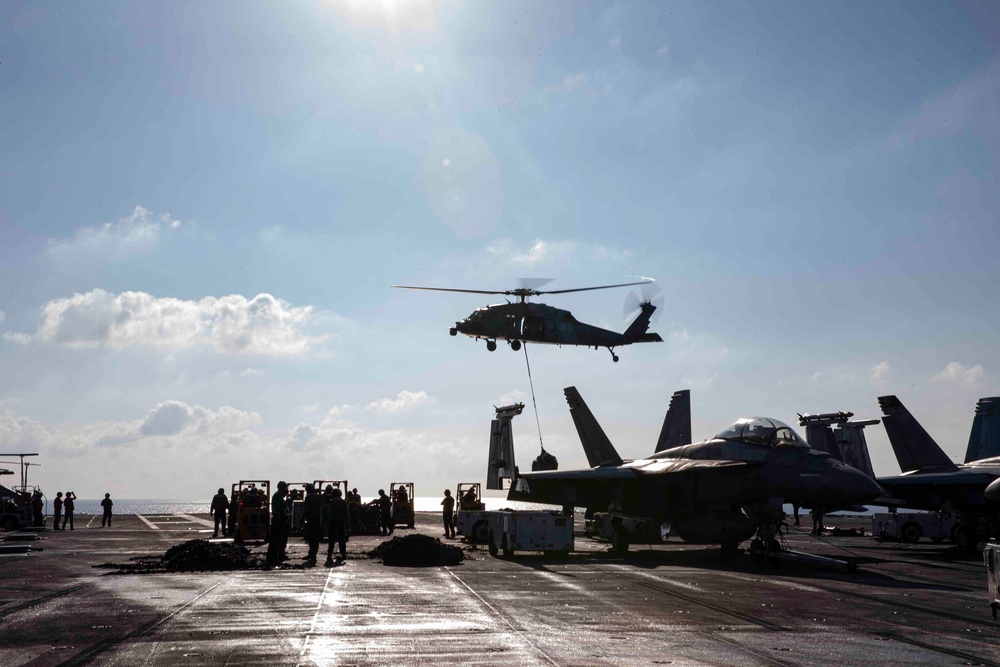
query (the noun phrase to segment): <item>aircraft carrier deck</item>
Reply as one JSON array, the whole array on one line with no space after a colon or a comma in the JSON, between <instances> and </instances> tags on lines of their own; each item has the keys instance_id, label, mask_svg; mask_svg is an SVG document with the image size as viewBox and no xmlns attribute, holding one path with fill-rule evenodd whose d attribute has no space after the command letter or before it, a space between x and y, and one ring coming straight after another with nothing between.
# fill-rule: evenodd
<instances>
[{"instance_id":1,"label":"aircraft carrier deck","mask_svg":"<svg viewBox=\"0 0 1000 667\"><path fill-rule=\"evenodd\" d=\"M144 554L161 554L175 543L212 535L207 515L117 516L112 529L99 529L99 518L78 516L75 532L42 533L41 552L0 556L0 665L450 665L816 665L1000 665L1000 623L992 620L986 593L986 570L979 555L962 556L946 544L899 545L858 537L814 537L794 532L787 537L790 548L823 555L859 558L862 567L854 573L801 564L755 564L747 554L723 559L717 549L672 542L650 548L634 545L627 559L608 555L607 545L577 536L575 553L558 561L527 553L504 561L479 550L458 567L390 568L363 556L385 538L356 536L349 543L349 559L343 567L263 571L114 575L92 566ZM417 532L440 535L440 515L418 515ZM292 537L288 552L295 560L305 554L306 544ZM866 525L866 519L829 518L828 525Z\"/></svg>"}]
</instances>

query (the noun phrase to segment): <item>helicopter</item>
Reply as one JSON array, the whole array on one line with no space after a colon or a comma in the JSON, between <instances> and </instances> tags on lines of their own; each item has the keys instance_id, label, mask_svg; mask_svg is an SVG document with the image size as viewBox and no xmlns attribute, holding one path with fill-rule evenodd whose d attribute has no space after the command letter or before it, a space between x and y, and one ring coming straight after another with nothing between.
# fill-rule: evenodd
<instances>
[{"instance_id":1,"label":"helicopter","mask_svg":"<svg viewBox=\"0 0 1000 667\"><path fill-rule=\"evenodd\" d=\"M660 335L647 332L651 317L658 307L648 298L636 303L639 313L624 332L620 333L580 322L568 311L540 303L529 302L528 297L653 284L651 279L636 282L570 289L543 291L529 287L498 291L399 285L392 285L393 288L480 294L496 294L516 297L518 301L486 306L477 309L465 319L458 322L448 331L453 337L460 333L478 340L485 339L488 351L497 350L497 340L505 340L515 352L528 342L546 344L582 346L608 349L614 362L620 361L614 348L635 343L662 342Z\"/></svg>"}]
</instances>

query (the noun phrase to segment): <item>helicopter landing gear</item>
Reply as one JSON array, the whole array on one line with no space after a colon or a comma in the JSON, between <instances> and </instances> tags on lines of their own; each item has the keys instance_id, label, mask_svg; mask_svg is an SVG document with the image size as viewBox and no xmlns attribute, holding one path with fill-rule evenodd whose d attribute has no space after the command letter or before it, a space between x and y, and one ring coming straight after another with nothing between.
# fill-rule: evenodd
<instances>
[{"instance_id":1,"label":"helicopter landing gear","mask_svg":"<svg viewBox=\"0 0 1000 667\"><path fill-rule=\"evenodd\" d=\"M512 340L514 341L510 341L510 346L512 350L516 352L520 350L522 345L520 341L516 340Z\"/></svg>"},{"instance_id":2,"label":"helicopter landing gear","mask_svg":"<svg viewBox=\"0 0 1000 667\"><path fill-rule=\"evenodd\" d=\"M609 347L608 348L609 352L611 353L613 362L617 362L619 361L619 357L615 354L613 348Z\"/></svg>"},{"instance_id":3,"label":"helicopter landing gear","mask_svg":"<svg viewBox=\"0 0 1000 667\"><path fill-rule=\"evenodd\" d=\"M487 350L491 352L496 350L497 348L497 344L495 340L488 340L486 346L487 346Z\"/></svg>"}]
</instances>

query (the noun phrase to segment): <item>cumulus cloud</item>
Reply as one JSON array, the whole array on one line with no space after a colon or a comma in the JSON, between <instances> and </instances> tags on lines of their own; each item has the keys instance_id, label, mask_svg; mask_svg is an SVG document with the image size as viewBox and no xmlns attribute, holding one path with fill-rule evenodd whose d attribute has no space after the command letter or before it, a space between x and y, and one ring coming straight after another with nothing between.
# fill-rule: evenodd
<instances>
[{"instance_id":1,"label":"cumulus cloud","mask_svg":"<svg viewBox=\"0 0 1000 667\"><path fill-rule=\"evenodd\" d=\"M430 400L429 395L424 391L412 392L404 390L399 392L394 399L388 398L384 398L374 401L367 406L367 409L376 411L382 413L396 413L408 411L414 407Z\"/></svg>"},{"instance_id":2,"label":"cumulus cloud","mask_svg":"<svg viewBox=\"0 0 1000 667\"><path fill-rule=\"evenodd\" d=\"M261 377L265 376L267 374L260 370L252 368L247 368L240 373L240 377L246 378Z\"/></svg>"},{"instance_id":3,"label":"cumulus cloud","mask_svg":"<svg viewBox=\"0 0 1000 667\"><path fill-rule=\"evenodd\" d=\"M144 292L125 292L116 295L97 288L90 292L52 301L43 306L41 320L34 338L41 342L74 347L103 347L118 349L139 345L178 349L207 345L220 353L242 353L276 355L292 355L306 352L326 337L306 335L305 329L312 319L312 307L295 307L268 294L261 294L249 300L242 296L206 297L197 301L155 297Z\"/></svg>"},{"instance_id":4,"label":"cumulus cloud","mask_svg":"<svg viewBox=\"0 0 1000 667\"><path fill-rule=\"evenodd\" d=\"M157 244L162 230L175 230L181 226L181 222L171 217L169 213L156 214L140 206L136 206L131 215L102 225L81 227L70 237L50 240L48 247L49 256L57 260L62 260L82 256L118 259L149 251Z\"/></svg>"},{"instance_id":5,"label":"cumulus cloud","mask_svg":"<svg viewBox=\"0 0 1000 667\"><path fill-rule=\"evenodd\" d=\"M951 362L939 373L931 378L933 382L941 382L960 381L969 384L975 384L981 382L984 376L984 368L979 364L969 367L957 362Z\"/></svg>"},{"instance_id":6,"label":"cumulus cloud","mask_svg":"<svg viewBox=\"0 0 1000 667\"><path fill-rule=\"evenodd\" d=\"M549 94L569 94L575 92L586 90L588 77L585 73L570 75L566 75L561 83L556 85L546 87L542 89L542 93Z\"/></svg>"},{"instance_id":7,"label":"cumulus cloud","mask_svg":"<svg viewBox=\"0 0 1000 667\"><path fill-rule=\"evenodd\" d=\"M890 370L889 362L883 361L870 369L870 378L872 382L878 383L885 379Z\"/></svg>"},{"instance_id":8,"label":"cumulus cloud","mask_svg":"<svg viewBox=\"0 0 1000 667\"><path fill-rule=\"evenodd\" d=\"M31 343L32 338L31 336L22 332L4 332L3 339L9 342L24 345Z\"/></svg>"}]
</instances>

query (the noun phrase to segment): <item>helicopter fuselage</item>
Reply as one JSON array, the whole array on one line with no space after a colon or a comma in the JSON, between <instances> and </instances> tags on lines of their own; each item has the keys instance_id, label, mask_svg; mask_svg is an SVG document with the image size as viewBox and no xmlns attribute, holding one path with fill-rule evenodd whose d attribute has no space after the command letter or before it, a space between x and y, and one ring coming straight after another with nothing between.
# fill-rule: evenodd
<instances>
[{"instance_id":1,"label":"helicopter fuselage","mask_svg":"<svg viewBox=\"0 0 1000 667\"><path fill-rule=\"evenodd\" d=\"M510 342L515 349L520 349L518 343L528 342L546 344L603 347L613 347L641 341L631 341L623 334L580 322L569 311L538 303L519 302L485 306L476 310L467 318L457 323L451 330L452 335L462 334L478 339L484 339L488 341L503 340Z\"/></svg>"}]
</instances>

